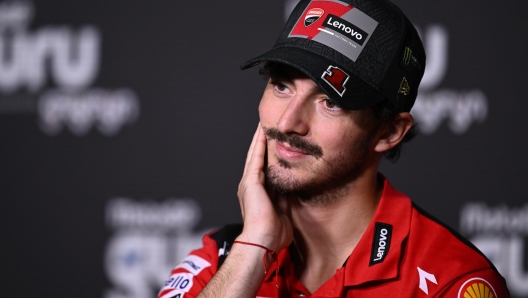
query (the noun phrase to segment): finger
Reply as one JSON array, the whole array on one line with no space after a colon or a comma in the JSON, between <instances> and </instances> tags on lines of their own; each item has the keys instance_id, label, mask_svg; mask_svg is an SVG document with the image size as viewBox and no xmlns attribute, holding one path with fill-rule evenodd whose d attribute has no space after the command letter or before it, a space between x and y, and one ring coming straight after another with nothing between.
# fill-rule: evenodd
<instances>
[{"instance_id":1,"label":"finger","mask_svg":"<svg viewBox=\"0 0 528 298\"><path fill-rule=\"evenodd\" d=\"M241 209L240 207L242 220L243 222L245 218L245 211L243 202L241 202Z\"/></svg>"},{"instance_id":2,"label":"finger","mask_svg":"<svg viewBox=\"0 0 528 298\"><path fill-rule=\"evenodd\" d=\"M247 168L248 174L258 174L262 173L266 151L266 137L263 130L259 125L259 129L252 152L250 160Z\"/></svg>"},{"instance_id":3,"label":"finger","mask_svg":"<svg viewBox=\"0 0 528 298\"><path fill-rule=\"evenodd\" d=\"M245 175L247 171L248 166L251 159L251 158L255 145L260 129L261 130L260 121L255 132L247 154L244 170L243 175Z\"/></svg>"}]
</instances>

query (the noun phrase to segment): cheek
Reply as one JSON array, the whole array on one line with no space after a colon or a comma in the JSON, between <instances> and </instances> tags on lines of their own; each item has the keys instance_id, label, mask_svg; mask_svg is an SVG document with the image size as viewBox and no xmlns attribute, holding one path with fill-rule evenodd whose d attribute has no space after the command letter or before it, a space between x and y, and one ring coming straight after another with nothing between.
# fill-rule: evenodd
<instances>
[{"instance_id":1,"label":"cheek","mask_svg":"<svg viewBox=\"0 0 528 298\"><path fill-rule=\"evenodd\" d=\"M351 125L346 121L339 119L332 118L328 119L323 117L319 117L316 122L311 128L313 135L318 137L326 145L320 144L323 146L333 147L337 146L341 143L347 142L350 137Z\"/></svg>"},{"instance_id":2,"label":"cheek","mask_svg":"<svg viewBox=\"0 0 528 298\"><path fill-rule=\"evenodd\" d=\"M260 122L262 126L266 127L267 125L268 120L267 117L268 114L267 107L264 102L264 99L262 99L259 105L258 110Z\"/></svg>"},{"instance_id":3,"label":"cheek","mask_svg":"<svg viewBox=\"0 0 528 298\"><path fill-rule=\"evenodd\" d=\"M330 134L328 133L324 135L320 143L322 145L323 151L327 153L332 155L340 153L343 149L347 147L350 142L348 136L344 135L334 134Z\"/></svg>"},{"instance_id":4,"label":"cheek","mask_svg":"<svg viewBox=\"0 0 528 298\"><path fill-rule=\"evenodd\" d=\"M351 127L350 123L347 123L343 125L326 125L323 130L320 131L316 134L320 136L317 142L323 149L323 152L328 155L339 155L349 151L354 147L355 143L360 141L363 135L363 132L357 128Z\"/></svg>"},{"instance_id":5,"label":"cheek","mask_svg":"<svg viewBox=\"0 0 528 298\"><path fill-rule=\"evenodd\" d=\"M277 108L273 103L269 96L267 96L266 92L265 92L262 99L261 99L258 110L259 114L260 121L262 125L262 126L267 127L271 125L275 125L278 121L277 117L278 113Z\"/></svg>"}]
</instances>

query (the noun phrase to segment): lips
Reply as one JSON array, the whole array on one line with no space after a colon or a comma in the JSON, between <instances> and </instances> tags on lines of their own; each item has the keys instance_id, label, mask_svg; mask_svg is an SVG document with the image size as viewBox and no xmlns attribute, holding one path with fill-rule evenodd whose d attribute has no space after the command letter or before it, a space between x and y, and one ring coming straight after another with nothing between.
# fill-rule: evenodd
<instances>
[{"instance_id":1,"label":"lips","mask_svg":"<svg viewBox=\"0 0 528 298\"><path fill-rule=\"evenodd\" d=\"M309 155L311 154L305 152L300 149L293 147L290 145L286 143L276 141L276 147L277 153L280 157L285 158L302 158Z\"/></svg>"}]
</instances>

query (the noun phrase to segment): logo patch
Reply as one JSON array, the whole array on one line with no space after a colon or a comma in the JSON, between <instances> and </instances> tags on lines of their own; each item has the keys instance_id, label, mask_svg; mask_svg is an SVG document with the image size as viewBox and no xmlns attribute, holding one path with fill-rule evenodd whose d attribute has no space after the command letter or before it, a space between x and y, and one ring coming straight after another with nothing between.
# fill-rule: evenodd
<instances>
[{"instance_id":1,"label":"logo patch","mask_svg":"<svg viewBox=\"0 0 528 298\"><path fill-rule=\"evenodd\" d=\"M353 61L357 59L368 42L378 24L378 22L352 5L336 0L329 1L317 0L312 0L298 20L288 36L290 38L301 38L316 41L339 52ZM324 15L326 16L323 22L318 20Z\"/></svg>"},{"instance_id":2,"label":"logo patch","mask_svg":"<svg viewBox=\"0 0 528 298\"><path fill-rule=\"evenodd\" d=\"M408 47L406 47L404 51L403 63L404 65L408 65L411 59L412 55L412 50Z\"/></svg>"},{"instance_id":3,"label":"logo patch","mask_svg":"<svg viewBox=\"0 0 528 298\"><path fill-rule=\"evenodd\" d=\"M180 268L186 269L186 270L195 275L197 275L204 269L212 265L204 259L195 255L188 255L185 259L180 262L175 268L175 269Z\"/></svg>"},{"instance_id":4,"label":"logo patch","mask_svg":"<svg viewBox=\"0 0 528 298\"><path fill-rule=\"evenodd\" d=\"M169 289L173 289L178 291L178 293L181 293L188 292L193 285L193 280L194 276L192 274L188 273L178 273L171 275L169 279L166 282L163 289L161 291Z\"/></svg>"},{"instance_id":5,"label":"logo patch","mask_svg":"<svg viewBox=\"0 0 528 298\"><path fill-rule=\"evenodd\" d=\"M416 72L421 70L423 68L418 60L418 59L413 53L412 49L409 47L405 47L400 65L401 66L406 70L412 73L416 73Z\"/></svg>"},{"instance_id":6,"label":"logo patch","mask_svg":"<svg viewBox=\"0 0 528 298\"><path fill-rule=\"evenodd\" d=\"M391 239L392 231L392 225L387 224L379 222L376 222L372 247L370 262L369 265L371 266L383 262L385 258L389 251Z\"/></svg>"},{"instance_id":7,"label":"logo patch","mask_svg":"<svg viewBox=\"0 0 528 298\"><path fill-rule=\"evenodd\" d=\"M406 78L404 76L401 82L400 87L398 91L398 93L405 94L403 95L408 95L410 92L410 87Z\"/></svg>"},{"instance_id":8,"label":"logo patch","mask_svg":"<svg viewBox=\"0 0 528 298\"><path fill-rule=\"evenodd\" d=\"M471 278L464 283L461 287L457 296L459 298L497 298L497 294L492 286L489 282L482 278Z\"/></svg>"},{"instance_id":9,"label":"logo patch","mask_svg":"<svg viewBox=\"0 0 528 298\"><path fill-rule=\"evenodd\" d=\"M334 15L329 14L323 23L325 27L333 30L338 32L351 39L359 45L363 45L364 41L368 38L368 34L354 25L349 22Z\"/></svg>"},{"instance_id":10,"label":"logo patch","mask_svg":"<svg viewBox=\"0 0 528 298\"><path fill-rule=\"evenodd\" d=\"M311 25L317 21L324 13L324 10L320 8L312 8L314 9L310 9L307 13L304 20L304 26L307 27Z\"/></svg>"},{"instance_id":11,"label":"logo patch","mask_svg":"<svg viewBox=\"0 0 528 298\"><path fill-rule=\"evenodd\" d=\"M321 78L326 82L342 97L346 90L345 85L348 80L350 76L342 70L340 68L333 66L329 66L327 70L323 73Z\"/></svg>"},{"instance_id":12,"label":"logo patch","mask_svg":"<svg viewBox=\"0 0 528 298\"><path fill-rule=\"evenodd\" d=\"M428 281L434 284L438 285L435 275L425 271L419 267L417 267L418 272L419 276L419 287L424 293L428 295L428 288L427 281Z\"/></svg>"}]
</instances>

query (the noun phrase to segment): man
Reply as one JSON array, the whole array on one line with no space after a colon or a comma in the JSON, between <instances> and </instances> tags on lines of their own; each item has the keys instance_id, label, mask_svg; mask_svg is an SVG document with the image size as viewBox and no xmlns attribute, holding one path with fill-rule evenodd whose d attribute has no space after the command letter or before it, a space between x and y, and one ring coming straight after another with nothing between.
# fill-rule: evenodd
<instances>
[{"instance_id":1,"label":"man","mask_svg":"<svg viewBox=\"0 0 528 298\"><path fill-rule=\"evenodd\" d=\"M269 78L259 108L260 122L250 147L238 193L244 224L225 227L204 237L204 247L194 251L174 269L158 297L382 297L509 297L505 282L490 262L473 246L414 206L408 197L394 189L377 169L383 155L393 159L398 157L402 142L413 136L413 118L410 113L425 66L425 53L419 37L411 23L396 6L385 0L303 0L296 7L272 50L244 64L242 69L265 63L260 72Z\"/></svg>"}]
</instances>

